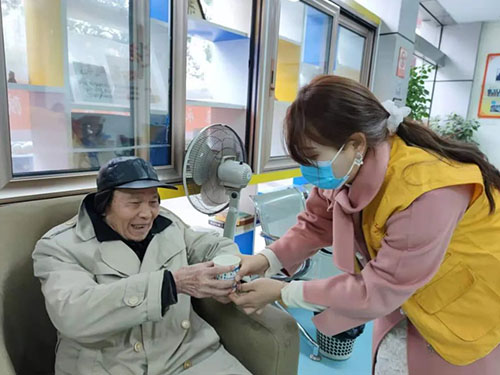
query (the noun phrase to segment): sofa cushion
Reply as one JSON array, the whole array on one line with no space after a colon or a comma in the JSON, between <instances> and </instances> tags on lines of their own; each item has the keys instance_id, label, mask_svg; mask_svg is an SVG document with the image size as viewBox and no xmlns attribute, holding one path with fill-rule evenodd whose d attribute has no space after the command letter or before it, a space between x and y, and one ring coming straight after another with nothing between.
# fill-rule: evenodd
<instances>
[{"instance_id":1,"label":"sofa cushion","mask_svg":"<svg viewBox=\"0 0 500 375\"><path fill-rule=\"evenodd\" d=\"M0 319L0 374L4 375L13 374L54 374L54 358L56 339L56 332L47 315L39 281L34 277L31 254L38 239L51 228L67 220L76 214L83 195L0 205Z\"/></svg>"}]
</instances>

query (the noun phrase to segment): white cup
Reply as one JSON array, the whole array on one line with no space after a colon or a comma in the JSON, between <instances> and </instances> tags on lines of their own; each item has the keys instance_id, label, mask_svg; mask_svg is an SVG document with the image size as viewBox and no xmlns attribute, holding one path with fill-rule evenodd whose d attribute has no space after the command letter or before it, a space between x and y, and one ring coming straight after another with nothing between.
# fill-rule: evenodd
<instances>
[{"instance_id":1,"label":"white cup","mask_svg":"<svg viewBox=\"0 0 500 375\"><path fill-rule=\"evenodd\" d=\"M216 279L221 280L234 280L236 276L240 269L241 258L235 255L226 254L216 256L213 260L215 266L233 266L234 268L233 270L225 273L219 274L216 277Z\"/></svg>"}]
</instances>

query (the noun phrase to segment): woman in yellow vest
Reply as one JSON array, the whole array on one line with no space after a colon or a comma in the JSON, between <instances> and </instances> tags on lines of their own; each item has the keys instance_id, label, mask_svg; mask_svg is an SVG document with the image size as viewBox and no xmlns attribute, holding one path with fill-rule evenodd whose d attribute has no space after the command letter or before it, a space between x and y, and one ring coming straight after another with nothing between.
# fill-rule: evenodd
<instances>
[{"instance_id":1,"label":"woman in yellow vest","mask_svg":"<svg viewBox=\"0 0 500 375\"><path fill-rule=\"evenodd\" d=\"M399 108L390 101L382 103L365 87L352 80L336 76L320 76L301 89L288 111L284 126L287 147L292 158L300 164L303 175L314 187L298 222L280 239L257 255L244 257L238 279L244 275L259 274L270 276L281 270L292 275L302 262L323 247L333 245L334 263L345 273L326 279L285 283L265 277L241 286L239 292L231 295L232 300L250 313L279 298L288 306L302 307L318 312L314 319L315 326L326 335L334 335L374 319L373 373L377 375L500 375L500 215L499 200L500 173L474 145L443 139L424 126L408 118L409 108Z\"/></svg>"}]
</instances>

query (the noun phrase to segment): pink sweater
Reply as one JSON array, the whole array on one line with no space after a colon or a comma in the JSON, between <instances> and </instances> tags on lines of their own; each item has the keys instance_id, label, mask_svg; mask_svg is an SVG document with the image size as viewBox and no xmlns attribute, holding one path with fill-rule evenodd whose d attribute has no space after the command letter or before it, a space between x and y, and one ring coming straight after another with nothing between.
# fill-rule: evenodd
<instances>
[{"instance_id":1,"label":"pink sweater","mask_svg":"<svg viewBox=\"0 0 500 375\"><path fill-rule=\"evenodd\" d=\"M363 165L351 186L346 186L337 191L314 188L307 202L306 211L298 216L298 223L270 247L288 272L292 273L301 262L322 247L334 245L334 264L346 273L331 278L303 282L303 293L305 302L328 307L325 311L314 318L314 323L322 332L332 335L375 319L374 336L374 355L385 334L404 317L399 308L415 291L427 283L438 270L456 226L461 219L469 203L472 190L470 186L458 186L439 189L426 193L413 202L409 208L393 215L387 222L387 233L376 259L367 262L359 275L354 273L354 256L356 252L369 259L361 227L361 212L376 195L383 181L389 160L390 144L384 143L367 152ZM408 363L410 375L464 375L468 374L495 375L500 371L500 347L496 348L491 354L469 366L460 367L449 364L428 348L424 340L410 323L408 333Z\"/></svg>"}]
</instances>

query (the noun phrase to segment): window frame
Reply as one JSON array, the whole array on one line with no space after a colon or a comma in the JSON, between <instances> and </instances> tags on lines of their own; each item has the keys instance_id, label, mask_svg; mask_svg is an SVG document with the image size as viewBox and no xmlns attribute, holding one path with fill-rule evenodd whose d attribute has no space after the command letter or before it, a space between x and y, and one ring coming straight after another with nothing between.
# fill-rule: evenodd
<instances>
[{"instance_id":1,"label":"window frame","mask_svg":"<svg viewBox=\"0 0 500 375\"><path fill-rule=\"evenodd\" d=\"M236 104L235 108L244 110L244 129L245 133L244 138L239 134L244 145L247 163L251 164L251 156L253 151L252 142L255 130L255 104L258 100L258 93L256 89L258 80L259 48L259 37L261 32L260 28L262 3L269 0L248 0L251 4L250 15L250 29L248 35L249 43L248 64L248 72L247 70L248 80L246 89L246 101L243 108ZM232 104L223 103L219 108L215 100L199 98L201 99L188 98L188 88L186 83L183 95L185 99L184 111L187 111L186 107L196 107L197 105L192 103L197 101L206 103L206 105L198 105L198 107L207 107L225 109L234 109ZM189 29L188 24L190 16L188 15L186 19L186 35L184 52L185 54L184 66L187 66L187 38L189 34ZM221 25L216 22L208 21L214 25L230 31L235 31L239 34L239 31L223 25ZM188 75L185 68L184 75L185 81ZM189 144L188 141L185 146L186 151ZM232 126L231 122L226 125ZM211 125L207 122L206 126ZM213 123L219 122L215 120ZM186 128L185 131L184 136L186 135Z\"/></svg>"},{"instance_id":2,"label":"window frame","mask_svg":"<svg viewBox=\"0 0 500 375\"><path fill-rule=\"evenodd\" d=\"M261 52L261 57L258 63L258 74L257 91L258 95L256 103L255 116L254 148L252 158L252 165L254 172L258 174L273 171L299 167L289 156L271 157L272 127L273 123L272 119L274 112L274 95L277 65L281 1L287 0L276 0L274 1L265 1L262 10L262 25L259 40ZM330 46L327 73L333 72L336 51L335 46L340 15L340 7L328 0L300 0L305 4L313 7L331 16L333 20L330 30Z\"/></svg>"},{"instance_id":3,"label":"window frame","mask_svg":"<svg viewBox=\"0 0 500 375\"><path fill-rule=\"evenodd\" d=\"M0 5L0 32L0 57L0 189L9 182L12 175L11 147L10 140L10 134L9 121L8 106L7 102L8 98L6 68L6 62L4 50L3 23L2 9Z\"/></svg>"},{"instance_id":4,"label":"window frame","mask_svg":"<svg viewBox=\"0 0 500 375\"><path fill-rule=\"evenodd\" d=\"M272 171L294 168L299 166L288 157L270 158L272 125L268 120L273 114L273 94L271 78L275 77L280 15L281 0L253 0L253 15L250 42L250 64L245 147L255 174ZM8 107L8 90L3 32L0 32L0 204L19 201L27 201L52 197L87 193L95 190L96 171L68 172L59 172L30 176L13 176ZM169 95L171 143L171 165L157 167L160 180L177 183L182 180L182 169L185 147L186 89L186 49L188 22L187 1L171 0L170 11L170 82ZM302 0L302 2L328 14L333 13L329 58L328 73L332 73L336 54L336 43L338 26L345 17L352 18L353 22L374 28L371 55L364 58L369 59L368 83L372 81L369 76L373 73L374 57L379 26L360 16L344 4L337 4L329 0ZM134 17L134 27L150 28L149 2L141 2L143 7L130 9L129 17ZM137 39L150 54L151 36L145 32L136 34L145 40ZM149 112L149 106L143 106L145 110L138 114L133 126L140 131L137 121L142 121ZM150 80L151 69L149 65L142 70ZM141 90L147 90L149 85L143 81ZM0 31L2 31L2 13L0 7ZM130 29L131 39L136 38ZM149 103L149 96L142 103Z\"/></svg>"},{"instance_id":5,"label":"window frame","mask_svg":"<svg viewBox=\"0 0 500 375\"><path fill-rule=\"evenodd\" d=\"M253 140L250 157L255 174L280 170L298 168L298 164L293 161L289 156L271 157L271 144L274 89L277 58L277 48L279 36L279 21L281 0L271 2L263 0L261 15L262 25L258 29L260 33L257 38L259 45L260 60L258 64L254 89L255 104L253 108ZM337 41L338 29L340 25L365 37L366 41L364 50L361 83L370 88L373 84L373 78L375 67L375 58L378 47L378 37L380 30L380 24L370 19L366 18L360 13L345 3L334 0L301 0L306 4L314 7L329 14L333 11L333 20L331 32L331 41L329 54L330 58L327 74L332 74L337 52Z\"/></svg>"},{"instance_id":6,"label":"window frame","mask_svg":"<svg viewBox=\"0 0 500 375\"><path fill-rule=\"evenodd\" d=\"M359 21L357 21L345 13L341 12L339 23L339 27L341 26L365 38L365 42L363 54L362 63L360 82L370 88L371 80L371 71L372 71L375 34L376 30L370 28Z\"/></svg>"},{"instance_id":7,"label":"window frame","mask_svg":"<svg viewBox=\"0 0 500 375\"><path fill-rule=\"evenodd\" d=\"M95 190L97 171L65 172L58 172L29 176L14 176L12 168L12 157L10 139L10 130L8 106L8 88L6 76L6 64L3 35L2 14L0 7L0 204L21 201L26 201L59 196L82 194ZM169 94L171 141L171 164L167 166L160 166L156 168L162 181L177 182L181 180L184 151L185 91L185 71L186 53L185 49L187 28L187 2L171 0L170 12L171 34L170 44L171 52L171 61ZM150 77L151 71L150 64L136 64L135 68L141 70L142 76L147 78L142 81L130 84L136 84L142 95L138 95L138 102L131 106L131 114L136 134L149 134L144 130L148 124L150 111L149 102ZM149 1L133 2L142 6L130 6L129 15L131 19L130 40L141 46L146 53L148 60L151 46L150 33ZM149 152L142 155L136 151L136 155L149 158ZM147 142L148 136L140 142Z\"/></svg>"}]
</instances>

